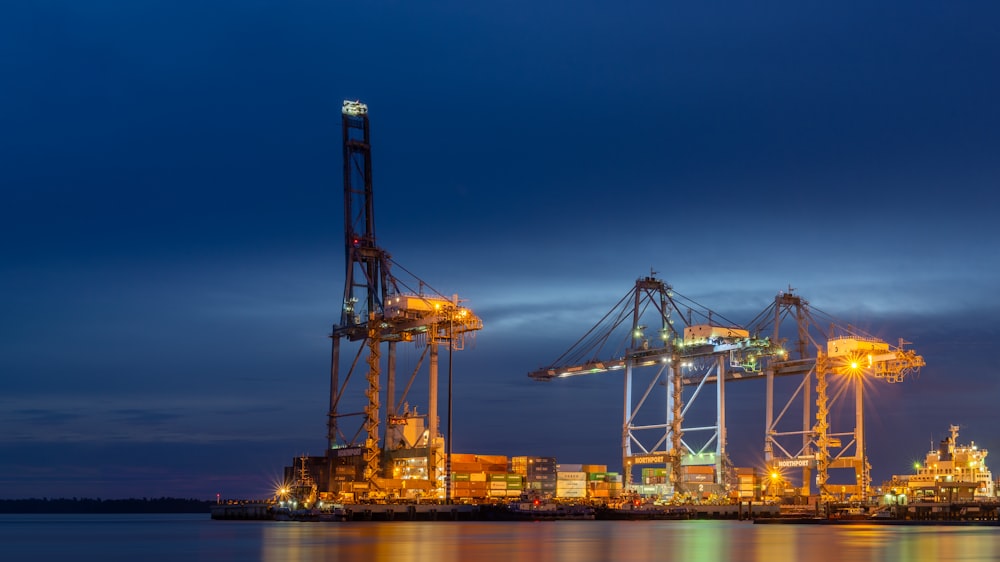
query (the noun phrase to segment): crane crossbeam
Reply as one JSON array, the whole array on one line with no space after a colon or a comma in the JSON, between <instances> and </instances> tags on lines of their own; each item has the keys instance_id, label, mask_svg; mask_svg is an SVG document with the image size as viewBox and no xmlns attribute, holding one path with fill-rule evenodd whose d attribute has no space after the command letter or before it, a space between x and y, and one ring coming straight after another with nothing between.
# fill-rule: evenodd
<instances>
[{"instance_id":1,"label":"crane crossbeam","mask_svg":"<svg viewBox=\"0 0 1000 562\"><path fill-rule=\"evenodd\" d=\"M591 374L596 374L623 369L630 360L633 367L647 367L662 363L670 363L675 360L682 360L709 357L732 352L752 350L763 356L773 353L770 341L765 338L742 338L736 340L711 344L684 345L680 344L677 349L661 348L639 350L629 353L627 357L605 360L596 360L576 365L543 367L527 375L534 380L546 381L558 378ZM749 377L743 368L726 373L727 380L736 380Z\"/></svg>"}]
</instances>

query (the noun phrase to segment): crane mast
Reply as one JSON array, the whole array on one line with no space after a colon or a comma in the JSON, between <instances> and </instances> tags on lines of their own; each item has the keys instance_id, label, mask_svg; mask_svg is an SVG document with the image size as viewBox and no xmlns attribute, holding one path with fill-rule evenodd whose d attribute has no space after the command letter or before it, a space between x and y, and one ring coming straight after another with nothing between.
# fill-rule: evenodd
<instances>
[{"instance_id":1,"label":"crane mast","mask_svg":"<svg viewBox=\"0 0 1000 562\"><path fill-rule=\"evenodd\" d=\"M389 269L388 254L376 245L375 234L370 132L367 106L359 101L344 101L342 107L342 125L345 245L345 281L340 323L333 328L333 356L331 370L331 400L328 421L328 451L336 447L338 427L339 377L338 368L340 339L345 337L352 341L366 339L368 350L366 404L363 411L365 437L363 451L365 480L371 481L377 474L379 467L380 346L381 336L378 325L388 293Z\"/></svg>"},{"instance_id":2,"label":"crane mast","mask_svg":"<svg viewBox=\"0 0 1000 562\"><path fill-rule=\"evenodd\" d=\"M449 350L463 349L466 334L480 330L483 323L471 310L461 305L458 296L446 297L436 292L426 293L427 284L417 278L418 290L411 289L391 271L392 257L377 244L375 234L370 129L367 106L359 101L345 100L342 107L345 278L340 320L332 329L331 376L327 436L329 457L336 456L339 449L360 446L363 480L370 491L378 487L383 451L380 445L380 426L382 379L386 380L386 425L396 429L411 422L417 411L399 407L417 374L418 364L398 403L395 389L396 347L398 343L422 344L429 355L427 430L424 444L429 466L428 479L435 483L444 467L437 421L437 359L439 345L447 345ZM366 349L364 405L361 412L344 412L344 403L352 397L348 382ZM341 380L341 341L362 342L345 377ZM350 416L362 416L363 422L355 435L344 434L342 420ZM387 344L387 371L382 373L382 343Z\"/></svg>"}]
</instances>

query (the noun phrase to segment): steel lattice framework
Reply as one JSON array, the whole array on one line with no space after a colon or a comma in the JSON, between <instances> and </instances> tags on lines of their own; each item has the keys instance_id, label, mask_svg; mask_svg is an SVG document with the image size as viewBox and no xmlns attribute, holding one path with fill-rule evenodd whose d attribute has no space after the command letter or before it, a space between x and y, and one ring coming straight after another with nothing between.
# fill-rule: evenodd
<instances>
[{"instance_id":1,"label":"steel lattice framework","mask_svg":"<svg viewBox=\"0 0 1000 562\"><path fill-rule=\"evenodd\" d=\"M437 484L446 472L438 421L438 354L442 343L450 351L464 348L465 338L482 328L482 320L461 304L457 295L446 298L394 261L376 242L372 177L370 130L367 106L359 101L344 101L342 111L344 201L345 279L340 322L332 327L331 376L327 435L329 456L341 449L359 447L364 461L364 480L374 488L381 473L382 440L382 381L385 377L385 423L387 427L407 420L410 412L404 411L408 393L424 361L428 359L427 433L422 444L428 457L429 479ZM422 348L422 353L401 395L396 394L396 346L400 343L412 343ZM344 398L356 395L350 383L366 349L365 404L362 412L343 412ZM340 353L342 341L361 343L343 379ZM345 417L361 416L364 420L353 434L344 433ZM381 367L383 343L387 348L385 371ZM409 282L393 273L393 267L408 275Z\"/></svg>"},{"instance_id":2,"label":"steel lattice framework","mask_svg":"<svg viewBox=\"0 0 1000 562\"><path fill-rule=\"evenodd\" d=\"M710 460L714 463L720 489L727 489L733 476L726 452L726 382L741 380L766 380L764 456L768 471L777 473L789 467L802 467L802 495L810 495L812 470L817 472L817 491L826 498L832 495L827 486L828 470L848 467L856 472L851 495L866 496L870 468L864 451L863 392L865 380L876 379L898 382L924 365L923 358L899 345L894 347L820 313L831 324L828 332L820 329L807 302L792 291L778 293L773 303L743 328L676 292L654 276L638 279L633 289L587 333L551 365L529 373L530 378L541 381L622 370L624 381L622 440L622 465L626 485L633 484L633 469L639 465L666 465L675 494L688 492L681 477L684 465L705 464L703 454L714 446ZM697 426L684 423L689 412L708 385L715 385L714 424ZM847 430L831 429L850 422L830 419L830 407L854 389L854 428ZM784 406L776 412L775 378L800 379ZM665 408L652 412L653 422L639 422L640 412L661 391ZM834 375L838 383L832 395L828 393L828 375ZM799 404L801 426L788 414ZM811 396L814 381L817 395L815 404ZM638 395L633 385L642 383Z\"/></svg>"}]
</instances>

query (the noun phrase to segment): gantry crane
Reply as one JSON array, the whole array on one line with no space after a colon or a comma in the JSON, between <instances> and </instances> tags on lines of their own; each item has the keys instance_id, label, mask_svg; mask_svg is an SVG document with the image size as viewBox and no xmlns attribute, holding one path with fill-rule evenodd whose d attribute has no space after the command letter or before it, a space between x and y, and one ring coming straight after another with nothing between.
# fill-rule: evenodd
<instances>
[{"instance_id":1,"label":"gantry crane","mask_svg":"<svg viewBox=\"0 0 1000 562\"><path fill-rule=\"evenodd\" d=\"M786 292L779 292L771 305L749 324L758 333L772 330L773 341L790 342L788 355L775 355L763 358L767 383L764 458L769 470L778 472L790 468L802 469L800 495L811 495L812 470L816 471L817 492L825 501L834 496L828 485L830 469L853 469L854 481L841 487L859 499L866 499L870 483L870 468L866 455L863 417L864 409L864 383L872 378L895 383L924 366L924 359L911 350L905 349L903 340L895 347L853 327L845 325L816 309L790 289ZM854 387L854 428L847 430L844 421L836 424L830 418L830 406L848 392ZM781 410L775 414L775 377L798 376L800 381ZM801 404L801 427L784 419L796 402ZM830 394L828 377L831 373L841 375L836 392ZM792 320L792 329L782 332L782 322ZM810 397L814 375L816 386L815 404ZM817 314L830 325L826 329L815 319Z\"/></svg>"},{"instance_id":2,"label":"gantry crane","mask_svg":"<svg viewBox=\"0 0 1000 562\"><path fill-rule=\"evenodd\" d=\"M924 365L923 358L902 346L894 347L850 327L835 326L840 333L820 334L808 303L791 290L777 294L773 303L744 328L729 321L720 326L720 316L677 294L665 283L651 276L637 280L635 287L593 328L550 366L528 373L531 378L541 381L621 370L625 378L624 417L622 428L622 458L626 485L631 484L631 469L636 465L668 462L674 491L684 492L680 476L683 456L703 453L687 445L685 435L697 431L714 431L705 446L715 443L714 463L722 485L726 476L725 382L739 380L767 380L765 458L769 471L795 467L803 469L803 495L809 495L811 470L816 470L820 493L829 496L826 484L830 468L854 468L858 492L863 495L867 489L869 468L864 452L862 376L855 376L856 427L849 433L831 431L829 406L847 390L843 384L831 400L827 390L828 373L866 374L895 383ZM706 384L716 384L716 421L714 426L692 427L684 425L686 413ZM667 388L665 423L637 423L639 411L659 384ZM788 404L775 416L775 378L802 376ZM802 430L790 431L778 427L795 400L802 399ZM639 401L633 400L633 379L640 367L656 370ZM639 431L652 431L658 439L649 447L638 438ZM624 326L631 328L621 345L614 349L615 335ZM783 319L794 318L795 330L790 336L781 330ZM810 399L813 373L817 383L816 412ZM687 402L683 401L682 388L696 387ZM658 337L648 338L646 324L657 327ZM697 307L702 320L695 323L691 314ZM686 319L677 302L688 302ZM683 332L674 327L677 319L685 325ZM789 445L789 438L800 440L796 446ZM840 439L853 436L845 446Z\"/></svg>"},{"instance_id":3,"label":"gantry crane","mask_svg":"<svg viewBox=\"0 0 1000 562\"><path fill-rule=\"evenodd\" d=\"M621 433L622 467L626 486L632 484L632 469L642 465L669 466L670 483L675 491L683 491L682 465L699 457L713 464L723 486L729 468L726 453L725 382L760 376L761 357L781 351L767 338L753 337L748 331L679 294L652 274L637 280L634 287L582 338L551 365L529 373L529 377L541 381L622 370L624 378L623 419ZM706 384L716 384L716 420L714 426L684 426L685 415ZM658 398L666 405L664 418L644 416L641 411L658 401L654 395L658 385L666 388L666 394ZM638 401L633 394L633 384L640 371L653 371ZM712 432L697 448L692 446L691 433ZM685 386L694 386L693 395L685 402L682 391ZM714 454L703 456L714 443Z\"/></svg>"},{"instance_id":4,"label":"gantry crane","mask_svg":"<svg viewBox=\"0 0 1000 562\"><path fill-rule=\"evenodd\" d=\"M432 290L420 279L416 291L390 271L393 264L402 269L376 242L374 218L370 132L367 106L359 101L346 100L342 107L345 249L346 272L340 321L332 328L331 380L327 435L329 456L340 448L360 445L364 462L363 478L371 487L380 473L381 347L387 343L387 425L404 420L409 413L401 411L402 400L396 401L395 380L396 344L402 342L422 343L430 358L428 381L428 429L425 441L429 450L430 480L435 481L439 475L434 473L441 457L437 408L437 364L439 345L446 344L449 350L464 348L465 335L482 329L482 320L469 309L461 305L458 296L446 297ZM367 350L365 404L362 412L343 413L342 404L351 391L348 384L365 348ZM340 356L341 340L362 342L344 380L340 380L341 360ZM342 430L342 421L345 417L362 415L364 421L355 434L349 438ZM411 376L410 384L417 373L416 368Z\"/></svg>"},{"instance_id":5,"label":"gantry crane","mask_svg":"<svg viewBox=\"0 0 1000 562\"><path fill-rule=\"evenodd\" d=\"M855 492L862 502L867 500L870 488L870 470L865 447L864 418L864 384L867 376L893 383L901 382L908 374L916 372L925 365L924 359L913 351L904 348L905 342L900 338L898 346L891 346L878 338L858 335L842 335L828 340L826 350L818 350L816 359L817 399L816 425L814 431L817 448L817 488L822 501L828 501L834 496L827 486L830 468L850 468L854 469L857 486ZM854 436L854 456L847 456L842 453L831 458L831 446L836 445L836 440L832 441L829 435L827 377L832 373L850 378L855 390L855 406L856 422Z\"/></svg>"}]
</instances>

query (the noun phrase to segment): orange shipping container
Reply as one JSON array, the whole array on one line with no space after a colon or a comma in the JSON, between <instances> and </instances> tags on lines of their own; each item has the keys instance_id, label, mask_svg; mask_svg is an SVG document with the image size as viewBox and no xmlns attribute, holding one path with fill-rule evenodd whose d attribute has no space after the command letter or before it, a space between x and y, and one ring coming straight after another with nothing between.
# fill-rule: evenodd
<instances>
[{"instance_id":1,"label":"orange shipping container","mask_svg":"<svg viewBox=\"0 0 1000 562\"><path fill-rule=\"evenodd\" d=\"M478 462L489 464L503 465L505 471L508 461L507 457L502 455L478 455Z\"/></svg>"}]
</instances>

